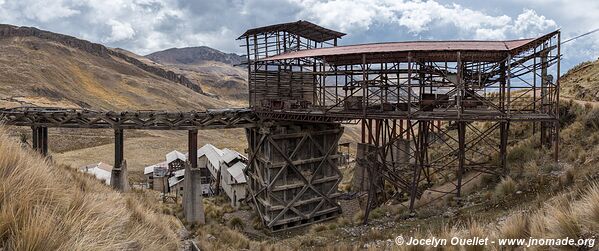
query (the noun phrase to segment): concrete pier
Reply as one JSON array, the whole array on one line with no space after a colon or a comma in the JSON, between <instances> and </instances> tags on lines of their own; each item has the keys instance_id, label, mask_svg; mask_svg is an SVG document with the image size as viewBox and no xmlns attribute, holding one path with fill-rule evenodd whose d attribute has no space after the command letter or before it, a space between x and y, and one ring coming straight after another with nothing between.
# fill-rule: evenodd
<instances>
[{"instance_id":1,"label":"concrete pier","mask_svg":"<svg viewBox=\"0 0 599 251\"><path fill-rule=\"evenodd\" d=\"M129 185L127 177L127 165L124 159L124 133L123 129L115 129L115 157L114 166L111 172L110 184L114 189L118 191L125 192L129 190Z\"/></svg>"},{"instance_id":2,"label":"concrete pier","mask_svg":"<svg viewBox=\"0 0 599 251\"><path fill-rule=\"evenodd\" d=\"M188 163L185 167L185 177L183 183L184 188L183 199L183 208L186 221L192 224L205 224L205 219L204 210L202 202L201 172L197 164L197 138L198 130L189 130L188 137L188 146L189 154Z\"/></svg>"}]
</instances>

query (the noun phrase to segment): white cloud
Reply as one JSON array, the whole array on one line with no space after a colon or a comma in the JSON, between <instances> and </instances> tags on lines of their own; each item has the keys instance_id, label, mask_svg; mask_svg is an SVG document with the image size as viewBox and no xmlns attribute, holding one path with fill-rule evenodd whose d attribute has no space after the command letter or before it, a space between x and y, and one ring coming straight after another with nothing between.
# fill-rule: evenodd
<instances>
[{"instance_id":1,"label":"white cloud","mask_svg":"<svg viewBox=\"0 0 599 251\"><path fill-rule=\"evenodd\" d=\"M409 32L417 34L436 28L449 26L459 31L462 37L472 39L503 39L510 35L523 36L543 32L550 28L556 28L556 22L538 14L532 10L524 10L515 20L506 15L491 15L480 11L467 8L458 4L444 5L434 1L403 1L389 0L369 1L335 0L322 2L317 0L291 0L303 7L303 11L299 15L315 20L324 25L334 27L343 31L360 30L366 30L374 24L387 25L391 24L406 28Z\"/></svg>"},{"instance_id":2,"label":"white cloud","mask_svg":"<svg viewBox=\"0 0 599 251\"><path fill-rule=\"evenodd\" d=\"M561 27L563 32L562 37L567 38L599 27L599 1L577 0L509 0L494 3L486 9L476 6L486 6L474 0L287 0L283 1L252 0L202 1L188 0L0 0L0 23L33 26L43 29L75 36L114 47L120 47L144 54L173 47L180 47L205 45L226 51L244 53L235 38L248 28L301 19L311 21L326 27L343 31L351 35L342 39L342 44L384 41L393 41L422 38L439 40L456 39L510 39L535 36ZM577 60L595 58L599 55L599 33L565 45L564 55ZM461 4L451 3L457 1Z\"/></svg>"},{"instance_id":3,"label":"white cloud","mask_svg":"<svg viewBox=\"0 0 599 251\"><path fill-rule=\"evenodd\" d=\"M111 34L106 41L109 42L113 42L120 41L133 38L135 34L135 30L133 28L130 23L125 23L110 19L108 23L111 27Z\"/></svg>"},{"instance_id":4,"label":"white cloud","mask_svg":"<svg viewBox=\"0 0 599 251\"><path fill-rule=\"evenodd\" d=\"M518 16L514 22L513 28L515 29L517 33L525 35L535 35L540 32L546 30L550 28L555 29L557 26L555 21L548 19L544 16L540 16L533 10L529 9L525 9L522 13L518 15Z\"/></svg>"},{"instance_id":5,"label":"white cloud","mask_svg":"<svg viewBox=\"0 0 599 251\"><path fill-rule=\"evenodd\" d=\"M24 3L24 8L23 12L25 17L43 22L45 22L67 17L74 15L79 14L79 11L75 10L69 2L58 0L54 1L41 1Z\"/></svg>"}]
</instances>

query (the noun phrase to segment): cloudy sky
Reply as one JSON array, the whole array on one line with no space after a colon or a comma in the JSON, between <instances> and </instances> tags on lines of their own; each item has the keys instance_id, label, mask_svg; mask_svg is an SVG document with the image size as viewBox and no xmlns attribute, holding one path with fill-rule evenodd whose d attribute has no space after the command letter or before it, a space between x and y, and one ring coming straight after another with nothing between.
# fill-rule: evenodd
<instances>
[{"instance_id":1,"label":"cloudy sky","mask_svg":"<svg viewBox=\"0 0 599 251\"><path fill-rule=\"evenodd\" d=\"M457 0L410 1L406 0L248 0L76 0L0 0L0 23L29 26L71 35L110 46L124 48L143 55L168 48L206 45L223 51L242 53L236 38L248 28L303 19L347 33L339 44L348 44L387 41L473 39L514 39L532 37L558 29L562 29L562 38L566 39L599 27L599 0L505 0L501 1ZM599 32L563 45L564 65L566 69L581 61L595 59L599 56Z\"/></svg>"}]
</instances>

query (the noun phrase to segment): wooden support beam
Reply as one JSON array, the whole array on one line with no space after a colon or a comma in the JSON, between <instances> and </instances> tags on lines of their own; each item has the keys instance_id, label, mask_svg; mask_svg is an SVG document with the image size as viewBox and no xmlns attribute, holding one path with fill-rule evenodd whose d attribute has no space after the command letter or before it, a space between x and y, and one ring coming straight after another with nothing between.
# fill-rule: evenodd
<instances>
[{"instance_id":1,"label":"wooden support beam","mask_svg":"<svg viewBox=\"0 0 599 251\"><path fill-rule=\"evenodd\" d=\"M41 139L40 146L40 151L43 157L48 155L48 128L46 127L39 127Z\"/></svg>"},{"instance_id":2,"label":"wooden support beam","mask_svg":"<svg viewBox=\"0 0 599 251\"><path fill-rule=\"evenodd\" d=\"M114 168L120 168L123 162L124 158L124 130L122 129L115 129L114 131L115 139Z\"/></svg>"},{"instance_id":3,"label":"wooden support beam","mask_svg":"<svg viewBox=\"0 0 599 251\"><path fill-rule=\"evenodd\" d=\"M32 148L36 151L38 151L39 142L38 137L39 137L38 130L39 127L35 126L32 126Z\"/></svg>"},{"instance_id":4,"label":"wooden support beam","mask_svg":"<svg viewBox=\"0 0 599 251\"><path fill-rule=\"evenodd\" d=\"M504 175L507 175L508 171L507 164L507 150L508 138L509 126L509 122L505 121L501 122L500 123L500 165L501 170Z\"/></svg>"},{"instance_id":5,"label":"wooden support beam","mask_svg":"<svg viewBox=\"0 0 599 251\"><path fill-rule=\"evenodd\" d=\"M198 167L197 163L198 159L197 153L198 147L198 130L189 130L188 133L188 159L190 163L191 168L196 168Z\"/></svg>"},{"instance_id":6,"label":"wooden support beam","mask_svg":"<svg viewBox=\"0 0 599 251\"><path fill-rule=\"evenodd\" d=\"M457 177L456 192L456 196L459 200L461 198L461 194L462 180L464 172L465 158L465 151L466 147L465 144L466 122L460 121L458 121L458 164Z\"/></svg>"},{"instance_id":7,"label":"wooden support beam","mask_svg":"<svg viewBox=\"0 0 599 251\"><path fill-rule=\"evenodd\" d=\"M47 127L37 126L32 126L32 148L43 156L47 156L48 150L48 129Z\"/></svg>"}]
</instances>

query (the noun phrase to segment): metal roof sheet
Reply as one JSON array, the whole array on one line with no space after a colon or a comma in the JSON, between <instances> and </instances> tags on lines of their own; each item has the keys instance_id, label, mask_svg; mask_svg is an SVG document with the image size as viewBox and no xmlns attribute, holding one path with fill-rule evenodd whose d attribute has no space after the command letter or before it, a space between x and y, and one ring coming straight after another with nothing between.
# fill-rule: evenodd
<instances>
[{"instance_id":1,"label":"metal roof sheet","mask_svg":"<svg viewBox=\"0 0 599 251\"><path fill-rule=\"evenodd\" d=\"M239 158L241 154L236 151L226 148L222 150L224 154L223 153L222 159L225 163L229 164L232 161Z\"/></svg>"},{"instance_id":2,"label":"metal roof sheet","mask_svg":"<svg viewBox=\"0 0 599 251\"><path fill-rule=\"evenodd\" d=\"M453 53L458 51L465 52L499 52L512 53L521 49L526 49L530 44L539 40L543 40L554 35L558 31L536 38L502 41L420 41L398 42L380 43L362 44L341 46L311 49L289 52L261 59L260 61L267 61L291 59L312 57L317 58L322 58L358 54L387 54L405 52L449 52Z\"/></svg>"},{"instance_id":3,"label":"metal roof sheet","mask_svg":"<svg viewBox=\"0 0 599 251\"><path fill-rule=\"evenodd\" d=\"M313 40L313 41L322 42L341 37L347 34L319 26L307 21L300 20L295 22L284 23L255 28L250 29L241 35L238 39L244 38L251 35L267 32L285 31L291 33Z\"/></svg>"},{"instance_id":4,"label":"metal roof sheet","mask_svg":"<svg viewBox=\"0 0 599 251\"><path fill-rule=\"evenodd\" d=\"M176 150L170 152L166 155L166 159L167 163L170 163L176 160L177 159L179 159L183 161L186 161L187 159L186 155Z\"/></svg>"},{"instance_id":5,"label":"metal roof sheet","mask_svg":"<svg viewBox=\"0 0 599 251\"><path fill-rule=\"evenodd\" d=\"M244 183L246 182L246 178L244 172L243 172L246 167L246 165L240 162L237 162L237 163L227 169L227 170L230 174L236 181L236 183Z\"/></svg>"},{"instance_id":6,"label":"metal roof sheet","mask_svg":"<svg viewBox=\"0 0 599 251\"><path fill-rule=\"evenodd\" d=\"M158 167L162 167L164 168L168 166L166 162L165 160L165 162L161 162L150 166L145 167L144 170L144 175L147 174L153 173L155 168Z\"/></svg>"},{"instance_id":7,"label":"metal roof sheet","mask_svg":"<svg viewBox=\"0 0 599 251\"><path fill-rule=\"evenodd\" d=\"M220 169L220 162L224 153L223 152L223 151L217 148L211 144L206 144L199 149L198 148L197 154L198 158L199 158L205 155L208 159L213 167L217 170Z\"/></svg>"}]
</instances>

